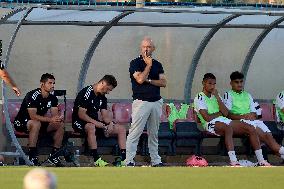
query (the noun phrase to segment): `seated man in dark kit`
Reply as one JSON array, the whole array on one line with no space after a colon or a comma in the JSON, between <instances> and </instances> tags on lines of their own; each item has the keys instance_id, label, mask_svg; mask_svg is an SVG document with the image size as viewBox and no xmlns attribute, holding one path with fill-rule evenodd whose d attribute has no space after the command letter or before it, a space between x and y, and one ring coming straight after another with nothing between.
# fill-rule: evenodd
<instances>
[{"instance_id":1,"label":"seated man in dark kit","mask_svg":"<svg viewBox=\"0 0 284 189\"><path fill-rule=\"evenodd\" d=\"M50 93L54 91L55 82L55 78L52 74L46 73L41 76L40 83L40 88L35 89L27 93L21 105L21 107L15 119L14 124L15 130L19 132L24 132L29 133L28 146L29 144L29 153L28 151L29 158L36 166L40 165L37 155L37 144L39 133L42 132L52 133L53 135L54 143L53 148L48 160L51 164L58 166L63 166L59 158L59 154L57 152L61 146L64 133L64 127L63 118L60 114L58 108L58 101L57 97ZM51 116L46 116L46 114L50 108Z\"/></svg>"}]
</instances>

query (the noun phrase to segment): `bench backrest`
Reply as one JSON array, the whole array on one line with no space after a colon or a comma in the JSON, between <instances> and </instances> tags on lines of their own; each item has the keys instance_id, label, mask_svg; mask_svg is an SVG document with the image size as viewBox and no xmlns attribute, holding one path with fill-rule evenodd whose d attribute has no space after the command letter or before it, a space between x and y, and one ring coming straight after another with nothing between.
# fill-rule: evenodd
<instances>
[{"instance_id":1,"label":"bench backrest","mask_svg":"<svg viewBox=\"0 0 284 189\"><path fill-rule=\"evenodd\" d=\"M128 102L124 102L122 103L113 103L112 107L113 115L114 120L119 123L130 123L131 121L132 107L132 103ZM166 104L163 104L161 118L160 116L160 121L163 122L168 122L167 117L166 108Z\"/></svg>"},{"instance_id":2,"label":"bench backrest","mask_svg":"<svg viewBox=\"0 0 284 189\"><path fill-rule=\"evenodd\" d=\"M131 123L132 105L129 101L129 103L113 103L112 106L112 111L114 120L119 123ZM260 107L262 108L262 119L260 120L267 121L274 121L273 106L273 104L267 103L260 103ZM11 122L13 122L20 108L21 104L21 102L16 102L12 101L14 102L8 102L8 111L10 116ZM72 121L73 104L74 100L70 99L72 100L67 100L66 107L66 115L65 122L67 123L71 123ZM187 114L187 119L188 121L197 122L197 118L196 113L195 113L193 108L190 107ZM161 118L161 122L167 122L167 117L166 104L164 104L163 107ZM63 116L64 108L64 104L60 103L58 107L62 114ZM180 104L175 102L175 106L179 109L180 108ZM5 122L4 117L3 115L3 123Z\"/></svg>"},{"instance_id":3,"label":"bench backrest","mask_svg":"<svg viewBox=\"0 0 284 189\"><path fill-rule=\"evenodd\" d=\"M21 106L21 102L8 102L8 110L10 117L11 122L13 122L19 111ZM3 119L5 119L4 117L3 115Z\"/></svg>"},{"instance_id":4,"label":"bench backrest","mask_svg":"<svg viewBox=\"0 0 284 189\"><path fill-rule=\"evenodd\" d=\"M131 119L132 109L132 104L130 103L113 103L112 107L113 115L114 120L119 123L130 123Z\"/></svg>"},{"instance_id":5,"label":"bench backrest","mask_svg":"<svg viewBox=\"0 0 284 189\"><path fill-rule=\"evenodd\" d=\"M273 113L273 104L269 103L260 103L260 107L262 110L262 116L261 120L266 121L275 121L275 117Z\"/></svg>"}]
</instances>

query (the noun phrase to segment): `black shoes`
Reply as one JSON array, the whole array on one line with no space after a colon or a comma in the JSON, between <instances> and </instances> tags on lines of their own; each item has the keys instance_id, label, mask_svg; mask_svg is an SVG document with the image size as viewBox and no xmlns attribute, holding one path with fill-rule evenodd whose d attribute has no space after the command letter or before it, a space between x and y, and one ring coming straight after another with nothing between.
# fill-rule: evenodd
<instances>
[{"instance_id":1,"label":"black shoes","mask_svg":"<svg viewBox=\"0 0 284 189\"><path fill-rule=\"evenodd\" d=\"M57 167L64 167L64 165L61 161L59 157L60 156L51 155L51 153L47 161L51 164L56 166Z\"/></svg>"},{"instance_id":2,"label":"black shoes","mask_svg":"<svg viewBox=\"0 0 284 189\"><path fill-rule=\"evenodd\" d=\"M29 157L29 159L33 164L35 166L40 166L41 165L38 159L38 157Z\"/></svg>"},{"instance_id":3,"label":"black shoes","mask_svg":"<svg viewBox=\"0 0 284 189\"><path fill-rule=\"evenodd\" d=\"M162 167L166 166L162 163L157 163L159 164L152 165L152 167Z\"/></svg>"}]
</instances>

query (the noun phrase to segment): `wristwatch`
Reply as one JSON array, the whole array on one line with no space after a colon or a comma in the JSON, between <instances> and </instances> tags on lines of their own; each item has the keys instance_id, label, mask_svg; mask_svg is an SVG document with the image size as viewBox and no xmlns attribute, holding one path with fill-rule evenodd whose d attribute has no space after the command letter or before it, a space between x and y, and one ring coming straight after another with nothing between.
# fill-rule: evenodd
<instances>
[{"instance_id":1,"label":"wristwatch","mask_svg":"<svg viewBox=\"0 0 284 189\"><path fill-rule=\"evenodd\" d=\"M148 81L151 85L152 80L150 79L148 79Z\"/></svg>"}]
</instances>

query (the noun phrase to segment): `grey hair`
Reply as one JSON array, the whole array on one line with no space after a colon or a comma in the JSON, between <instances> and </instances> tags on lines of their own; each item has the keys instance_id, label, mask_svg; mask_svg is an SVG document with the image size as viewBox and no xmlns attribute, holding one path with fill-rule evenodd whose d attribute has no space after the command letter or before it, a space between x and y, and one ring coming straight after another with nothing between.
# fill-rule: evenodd
<instances>
[{"instance_id":1,"label":"grey hair","mask_svg":"<svg viewBox=\"0 0 284 189\"><path fill-rule=\"evenodd\" d=\"M145 36L141 42L141 45L143 41L149 41L154 48L155 48L155 46L153 40L152 41L151 37L147 36Z\"/></svg>"}]
</instances>

